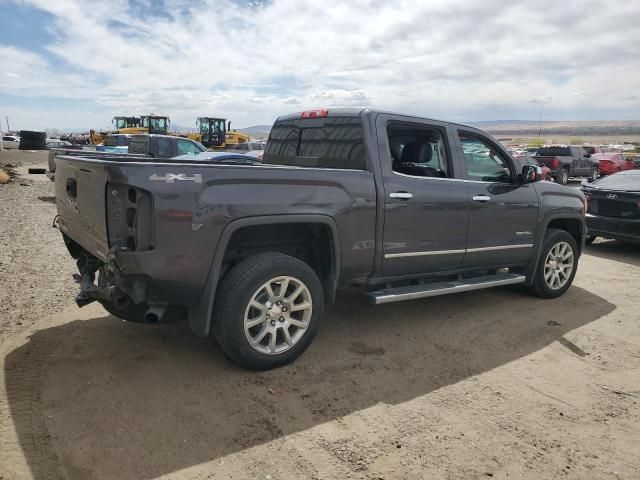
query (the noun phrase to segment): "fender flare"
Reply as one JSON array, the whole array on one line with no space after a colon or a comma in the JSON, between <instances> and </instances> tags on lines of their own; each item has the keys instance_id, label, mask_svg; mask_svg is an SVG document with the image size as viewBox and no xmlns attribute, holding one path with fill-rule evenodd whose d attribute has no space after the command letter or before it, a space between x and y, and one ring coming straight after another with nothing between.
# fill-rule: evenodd
<instances>
[{"instance_id":1,"label":"fender flare","mask_svg":"<svg viewBox=\"0 0 640 480\"><path fill-rule=\"evenodd\" d=\"M188 319L189 328L196 335L202 337L208 336L210 332L211 320L217 287L220 280L220 269L224 255L230 240L235 232L244 227L284 223L319 224L328 226L332 236L332 261L330 278L324 284L326 298L330 301L334 300L339 280L341 261L340 245L337 226L333 218L327 215L319 214L287 214L283 215L273 215L241 218L233 221L224 228L217 245L202 294L197 304L189 308Z\"/></svg>"},{"instance_id":2,"label":"fender flare","mask_svg":"<svg viewBox=\"0 0 640 480\"><path fill-rule=\"evenodd\" d=\"M532 285L535 275L537 271L538 263L547 230L551 221L559 219L574 220L578 220L581 226L580 231L580 240L578 241L579 255L584 251L585 239L587 232L586 222L584 216L578 213L572 212L550 212L545 215L540 223L541 228L538 231L534 247L534 255L529 264L525 267L526 285L528 286Z\"/></svg>"}]
</instances>

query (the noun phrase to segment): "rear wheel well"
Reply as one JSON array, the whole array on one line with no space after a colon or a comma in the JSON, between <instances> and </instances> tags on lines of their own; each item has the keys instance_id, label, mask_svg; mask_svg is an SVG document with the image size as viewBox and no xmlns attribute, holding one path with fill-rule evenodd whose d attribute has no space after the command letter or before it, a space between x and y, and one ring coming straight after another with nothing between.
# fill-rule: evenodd
<instances>
[{"instance_id":1,"label":"rear wheel well","mask_svg":"<svg viewBox=\"0 0 640 480\"><path fill-rule=\"evenodd\" d=\"M302 260L311 267L322 282L325 294L329 300L333 299L335 287L333 280L335 276L335 248L330 226L320 223L277 223L273 224L254 225L242 227L234 232L227 243L222 261L221 276L234 266L246 258L256 254L267 252L279 252Z\"/></svg>"},{"instance_id":2,"label":"rear wheel well","mask_svg":"<svg viewBox=\"0 0 640 480\"><path fill-rule=\"evenodd\" d=\"M566 231L574 238L579 249L582 249L581 234L582 236L581 222L577 219L566 218L557 219L551 220L547 226L548 229L553 228L562 230Z\"/></svg>"}]
</instances>

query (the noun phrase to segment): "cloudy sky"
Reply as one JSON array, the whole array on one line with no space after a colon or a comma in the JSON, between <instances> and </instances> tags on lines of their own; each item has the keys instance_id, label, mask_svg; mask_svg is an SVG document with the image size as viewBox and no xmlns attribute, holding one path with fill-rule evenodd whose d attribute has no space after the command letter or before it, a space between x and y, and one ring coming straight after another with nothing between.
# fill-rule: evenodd
<instances>
[{"instance_id":1,"label":"cloudy sky","mask_svg":"<svg viewBox=\"0 0 640 480\"><path fill-rule=\"evenodd\" d=\"M539 118L541 108L544 120L640 119L640 2L633 0L581 1L563 0L510 1L484 0L255 0L100 0L0 0L0 118L9 115L13 128L106 128L115 114L156 112L171 115L172 123L190 127L198 116L224 116L239 127L272 122L278 114L318 107L369 106L458 121Z\"/></svg>"}]
</instances>

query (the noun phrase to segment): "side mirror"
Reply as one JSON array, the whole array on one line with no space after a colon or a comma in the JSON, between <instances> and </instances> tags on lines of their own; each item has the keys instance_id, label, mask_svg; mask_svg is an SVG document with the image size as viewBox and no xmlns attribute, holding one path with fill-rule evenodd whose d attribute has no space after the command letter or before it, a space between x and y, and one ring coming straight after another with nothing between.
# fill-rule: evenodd
<instances>
[{"instance_id":1,"label":"side mirror","mask_svg":"<svg viewBox=\"0 0 640 480\"><path fill-rule=\"evenodd\" d=\"M591 156L591 154L589 153L585 153L584 157L586 158L590 158Z\"/></svg>"},{"instance_id":2,"label":"side mirror","mask_svg":"<svg viewBox=\"0 0 640 480\"><path fill-rule=\"evenodd\" d=\"M540 166L528 165L524 165L522 169L522 183L524 184L531 183L542 180L542 170Z\"/></svg>"}]
</instances>

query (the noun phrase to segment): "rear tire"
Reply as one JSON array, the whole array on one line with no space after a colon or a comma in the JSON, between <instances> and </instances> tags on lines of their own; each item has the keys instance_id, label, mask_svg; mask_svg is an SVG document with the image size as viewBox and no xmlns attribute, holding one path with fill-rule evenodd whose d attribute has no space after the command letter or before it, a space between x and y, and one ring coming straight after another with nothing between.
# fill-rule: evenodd
<instances>
[{"instance_id":1,"label":"rear tire","mask_svg":"<svg viewBox=\"0 0 640 480\"><path fill-rule=\"evenodd\" d=\"M558 173L557 178L557 183L558 183L562 185L566 185L568 182L569 175L569 171L564 168Z\"/></svg>"},{"instance_id":2,"label":"rear tire","mask_svg":"<svg viewBox=\"0 0 640 480\"><path fill-rule=\"evenodd\" d=\"M213 315L212 332L215 341L229 358L242 367L254 370L265 370L280 367L293 361L306 350L314 338L324 313L324 296L321 282L311 267L299 259L279 253L269 252L249 257L232 268L222 280L216 298Z\"/></svg>"},{"instance_id":3,"label":"rear tire","mask_svg":"<svg viewBox=\"0 0 640 480\"><path fill-rule=\"evenodd\" d=\"M575 240L567 231L558 229L548 229L545 235L533 283L530 287L530 291L539 297L548 299L562 296L571 285L577 271L579 250Z\"/></svg>"}]
</instances>

